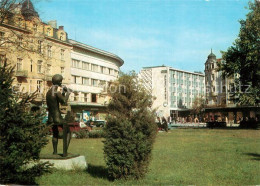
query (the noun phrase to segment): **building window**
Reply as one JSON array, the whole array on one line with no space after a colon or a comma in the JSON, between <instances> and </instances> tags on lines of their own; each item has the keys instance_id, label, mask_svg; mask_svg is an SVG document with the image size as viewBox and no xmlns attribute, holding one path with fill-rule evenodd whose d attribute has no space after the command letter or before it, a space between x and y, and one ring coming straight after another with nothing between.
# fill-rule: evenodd
<instances>
[{"instance_id":1,"label":"building window","mask_svg":"<svg viewBox=\"0 0 260 186\"><path fill-rule=\"evenodd\" d=\"M37 32L38 26L37 24L33 24L33 28L34 32Z\"/></svg>"},{"instance_id":2,"label":"building window","mask_svg":"<svg viewBox=\"0 0 260 186\"><path fill-rule=\"evenodd\" d=\"M64 40L64 33L60 33L60 40Z\"/></svg>"},{"instance_id":3,"label":"building window","mask_svg":"<svg viewBox=\"0 0 260 186\"><path fill-rule=\"evenodd\" d=\"M100 72L104 74L105 72L105 67L101 66L100 67Z\"/></svg>"},{"instance_id":4,"label":"building window","mask_svg":"<svg viewBox=\"0 0 260 186\"><path fill-rule=\"evenodd\" d=\"M74 92L74 101L78 101L79 95L78 93Z\"/></svg>"},{"instance_id":5,"label":"building window","mask_svg":"<svg viewBox=\"0 0 260 186\"><path fill-rule=\"evenodd\" d=\"M89 70L89 63L85 62L82 62L82 69L87 70Z\"/></svg>"},{"instance_id":6,"label":"building window","mask_svg":"<svg viewBox=\"0 0 260 186\"><path fill-rule=\"evenodd\" d=\"M212 69L214 69L214 62L212 65Z\"/></svg>"},{"instance_id":7,"label":"building window","mask_svg":"<svg viewBox=\"0 0 260 186\"><path fill-rule=\"evenodd\" d=\"M214 81L215 77L214 79L214 74L212 74L212 81Z\"/></svg>"},{"instance_id":8,"label":"building window","mask_svg":"<svg viewBox=\"0 0 260 186\"><path fill-rule=\"evenodd\" d=\"M84 102L87 102L87 98L88 94L86 93L84 93Z\"/></svg>"},{"instance_id":9,"label":"building window","mask_svg":"<svg viewBox=\"0 0 260 186\"><path fill-rule=\"evenodd\" d=\"M113 75L113 69L108 68L110 69L108 69L109 75Z\"/></svg>"},{"instance_id":10,"label":"building window","mask_svg":"<svg viewBox=\"0 0 260 186\"><path fill-rule=\"evenodd\" d=\"M80 68L80 61L78 60L72 59L72 67L76 68Z\"/></svg>"},{"instance_id":11,"label":"building window","mask_svg":"<svg viewBox=\"0 0 260 186\"><path fill-rule=\"evenodd\" d=\"M42 93L42 81L41 80L37 80L37 91L38 93Z\"/></svg>"},{"instance_id":12,"label":"building window","mask_svg":"<svg viewBox=\"0 0 260 186\"><path fill-rule=\"evenodd\" d=\"M82 80L82 84L85 85L89 85L89 78L87 78L83 77Z\"/></svg>"},{"instance_id":13,"label":"building window","mask_svg":"<svg viewBox=\"0 0 260 186\"><path fill-rule=\"evenodd\" d=\"M97 101L97 94L91 94L91 102L96 103Z\"/></svg>"},{"instance_id":14,"label":"building window","mask_svg":"<svg viewBox=\"0 0 260 186\"><path fill-rule=\"evenodd\" d=\"M61 49L60 53L61 51L61 60L64 60L64 56L65 50L63 49Z\"/></svg>"},{"instance_id":15,"label":"building window","mask_svg":"<svg viewBox=\"0 0 260 186\"><path fill-rule=\"evenodd\" d=\"M22 24L22 18L18 18L18 26L21 26Z\"/></svg>"},{"instance_id":16,"label":"building window","mask_svg":"<svg viewBox=\"0 0 260 186\"><path fill-rule=\"evenodd\" d=\"M92 79L92 86L98 86L98 80L94 79Z\"/></svg>"},{"instance_id":17,"label":"building window","mask_svg":"<svg viewBox=\"0 0 260 186\"><path fill-rule=\"evenodd\" d=\"M50 75L51 73L51 65L47 64L49 65L47 65L46 74Z\"/></svg>"},{"instance_id":18,"label":"building window","mask_svg":"<svg viewBox=\"0 0 260 186\"><path fill-rule=\"evenodd\" d=\"M61 75L64 77L65 68L63 67L61 67Z\"/></svg>"},{"instance_id":19,"label":"building window","mask_svg":"<svg viewBox=\"0 0 260 186\"><path fill-rule=\"evenodd\" d=\"M51 28L47 28L47 36L51 36Z\"/></svg>"},{"instance_id":20,"label":"building window","mask_svg":"<svg viewBox=\"0 0 260 186\"><path fill-rule=\"evenodd\" d=\"M18 46L21 46L23 41L23 40L22 36L18 36L17 41Z\"/></svg>"},{"instance_id":21,"label":"building window","mask_svg":"<svg viewBox=\"0 0 260 186\"><path fill-rule=\"evenodd\" d=\"M48 57L52 57L52 46L48 45L47 48L47 53Z\"/></svg>"},{"instance_id":22,"label":"building window","mask_svg":"<svg viewBox=\"0 0 260 186\"><path fill-rule=\"evenodd\" d=\"M38 60L37 65L37 73L42 73L42 61L40 60Z\"/></svg>"},{"instance_id":23,"label":"building window","mask_svg":"<svg viewBox=\"0 0 260 186\"><path fill-rule=\"evenodd\" d=\"M30 69L32 73L33 71L33 60L31 60L31 62Z\"/></svg>"},{"instance_id":24,"label":"building window","mask_svg":"<svg viewBox=\"0 0 260 186\"><path fill-rule=\"evenodd\" d=\"M41 53L42 53L42 41L39 40L38 43L38 52Z\"/></svg>"},{"instance_id":25,"label":"building window","mask_svg":"<svg viewBox=\"0 0 260 186\"><path fill-rule=\"evenodd\" d=\"M91 69L92 71L97 72L98 72L98 65L92 64Z\"/></svg>"},{"instance_id":26,"label":"building window","mask_svg":"<svg viewBox=\"0 0 260 186\"><path fill-rule=\"evenodd\" d=\"M22 69L22 59L21 58L17 58L17 71L21 71Z\"/></svg>"}]
</instances>

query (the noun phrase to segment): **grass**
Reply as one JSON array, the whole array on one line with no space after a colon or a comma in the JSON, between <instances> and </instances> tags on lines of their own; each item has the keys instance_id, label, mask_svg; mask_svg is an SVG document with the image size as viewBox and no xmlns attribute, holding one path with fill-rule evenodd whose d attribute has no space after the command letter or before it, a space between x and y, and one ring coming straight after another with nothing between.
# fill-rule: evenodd
<instances>
[{"instance_id":1,"label":"grass","mask_svg":"<svg viewBox=\"0 0 260 186\"><path fill-rule=\"evenodd\" d=\"M77 153L85 156L88 164L88 170L82 171L78 170L70 171L65 171L57 170L50 174L45 175L38 179L38 184L51 185L102 185L106 184L115 185L152 185L173 185L171 184L180 185L255 185L260 184L260 130L239 130L181 129L170 130L170 133L158 133L154 147L153 154L153 159L150 165L150 170L144 179L140 180L117 180L113 182L109 181L107 177L107 173L104 160L102 139L72 139L71 144L69 148L69 152ZM52 152L51 142L42 152L44 154ZM63 152L61 148L62 144L60 140L59 147L59 152Z\"/></svg>"}]
</instances>

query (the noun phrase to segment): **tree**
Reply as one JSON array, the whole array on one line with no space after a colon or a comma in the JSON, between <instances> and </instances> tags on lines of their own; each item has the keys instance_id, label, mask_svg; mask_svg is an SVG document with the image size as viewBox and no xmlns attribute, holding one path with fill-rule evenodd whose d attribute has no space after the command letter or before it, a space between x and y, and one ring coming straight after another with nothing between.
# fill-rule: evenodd
<instances>
[{"instance_id":1,"label":"tree","mask_svg":"<svg viewBox=\"0 0 260 186\"><path fill-rule=\"evenodd\" d=\"M249 2L249 8L250 12L246 15L246 20L240 20L241 28L238 37L233 44L226 52L222 52L223 54L224 63L219 64L219 70L223 71L223 76L234 76L239 73L239 81L236 86L236 96L238 96L240 104L249 105L255 105L260 103L260 52L259 54L260 48L260 1L255 0L254 2Z\"/></svg>"},{"instance_id":2,"label":"tree","mask_svg":"<svg viewBox=\"0 0 260 186\"><path fill-rule=\"evenodd\" d=\"M137 179L143 177L148 170L148 166L151 159L151 153L156 134L155 112L151 110L152 102L152 96L148 95L145 89L138 81L137 75L133 72L121 75L117 81L112 83L107 93L113 98L108 106L108 111L110 115L108 119L108 123L105 128L106 135L104 143L104 149L105 159L108 169L109 174L112 179L126 178L133 178Z\"/></svg>"},{"instance_id":3,"label":"tree","mask_svg":"<svg viewBox=\"0 0 260 186\"><path fill-rule=\"evenodd\" d=\"M43 112L39 111L31 112L29 105L35 96L35 94L30 95L26 93L14 94L12 86L13 79L12 76L14 72L12 67L11 67L5 62L0 68L0 140L1 138L0 147L0 183L25 184L35 184L35 178L41 175L45 172L48 172L49 164L45 163L38 163L40 151L48 142L47 137L47 129L46 125L42 123L43 117ZM31 162L37 163L29 168L25 166Z\"/></svg>"},{"instance_id":4,"label":"tree","mask_svg":"<svg viewBox=\"0 0 260 186\"><path fill-rule=\"evenodd\" d=\"M192 109L192 113L196 115L198 115L202 113L205 106L205 99L202 97L196 97L194 101L193 100Z\"/></svg>"}]
</instances>

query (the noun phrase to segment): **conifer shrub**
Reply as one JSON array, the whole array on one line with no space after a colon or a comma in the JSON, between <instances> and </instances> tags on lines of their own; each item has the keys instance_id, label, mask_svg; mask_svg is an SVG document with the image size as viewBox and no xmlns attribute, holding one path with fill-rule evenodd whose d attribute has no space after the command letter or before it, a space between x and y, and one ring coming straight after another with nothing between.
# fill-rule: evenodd
<instances>
[{"instance_id":1,"label":"conifer shrub","mask_svg":"<svg viewBox=\"0 0 260 186\"><path fill-rule=\"evenodd\" d=\"M91 130L93 131L89 131L89 138L103 138L105 134L103 130Z\"/></svg>"},{"instance_id":2,"label":"conifer shrub","mask_svg":"<svg viewBox=\"0 0 260 186\"><path fill-rule=\"evenodd\" d=\"M49 171L49 163L38 163L40 151L48 142L47 138L46 138L48 130L42 122L43 118L43 112L39 111L31 112L28 106L35 96L36 95L22 94L18 95L13 93L12 86L13 79L12 77L14 72L12 67L8 66L6 62L0 65L0 141L0 184L35 184L35 178ZM32 164L28 165L29 162L35 162Z\"/></svg>"},{"instance_id":3,"label":"conifer shrub","mask_svg":"<svg viewBox=\"0 0 260 186\"><path fill-rule=\"evenodd\" d=\"M151 108L152 104L152 96L148 94L142 85L138 80L137 75L133 72L121 75L117 81L112 83L108 91L112 99L108 107L108 111L110 114L107 124L104 129L105 133L104 149L105 159L108 169L109 176L113 179L138 179L144 177L148 170L149 163L151 159L151 153L156 134L157 126L155 122L155 116L154 112Z\"/></svg>"}]
</instances>

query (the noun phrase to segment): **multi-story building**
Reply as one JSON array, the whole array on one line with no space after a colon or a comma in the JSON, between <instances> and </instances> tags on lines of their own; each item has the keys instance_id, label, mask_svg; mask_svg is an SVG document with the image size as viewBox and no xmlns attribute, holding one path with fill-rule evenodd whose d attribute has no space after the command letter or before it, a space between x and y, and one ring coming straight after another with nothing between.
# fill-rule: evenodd
<instances>
[{"instance_id":1,"label":"multi-story building","mask_svg":"<svg viewBox=\"0 0 260 186\"><path fill-rule=\"evenodd\" d=\"M230 107L235 106L234 101L234 93L235 89L234 88L235 84L234 83L234 79L238 77L227 77L223 76L221 71L218 70L218 63L222 63L222 59L217 59L215 54L212 53L212 50L211 52L208 56L208 58L205 63L205 74L206 94L206 103L208 107L225 106Z\"/></svg>"},{"instance_id":2,"label":"multi-story building","mask_svg":"<svg viewBox=\"0 0 260 186\"><path fill-rule=\"evenodd\" d=\"M63 26L56 28L56 22L50 22L47 24L41 21L38 14L34 9L33 5L30 0L27 0L20 4L13 5L12 12L9 12L9 16L4 20L0 27L0 33L1 41L0 46L1 62L6 58L8 63L15 67L15 74L14 85L22 91L29 92L31 93L37 91L38 93L36 101L41 104L45 102L45 96L46 92L51 85L51 79L54 74L62 74L65 78L63 83L67 85L70 81L70 55L72 46L68 41L67 33L64 30Z\"/></svg>"},{"instance_id":3,"label":"multi-story building","mask_svg":"<svg viewBox=\"0 0 260 186\"><path fill-rule=\"evenodd\" d=\"M178 117L186 114L189 112L196 97L203 97L205 94L205 87L204 78L205 78L203 74L184 71L165 66L157 66L153 67L144 67L139 74L139 76L147 90L155 99L153 104L153 108L157 110L157 115L160 117L164 116L165 117L177 118Z\"/></svg>"},{"instance_id":4,"label":"multi-story building","mask_svg":"<svg viewBox=\"0 0 260 186\"><path fill-rule=\"evenodd\" d=\"M32 93L38 91L36 102L40 105L45 104L45 96L47 91L52 85L52 76L60 73L63 77L63 84L68 85L75 91L71 94L70 105L73 112L79 114L78 118L82 118L82 115L90 117L95 117L95 119L105 119L105 106L111 101L103 91L109 81L114 81L118 76L120 66L124 63L122 59L113 54L81 43L73 40L69 40L63 26L57 27L57 21L49 21L48 24L41 21L30 0L26 0L21 4L13 4L8 15L0 26L0 59L1 63L6 59L11 66L15 66L15 76L14 85L16 90ZM70 107L64 106L62 110L69 109Z\"/></svg>"},{"instance_id":5,"label":"multi-story building","mask_svg":"<svg viewBox=\"0 0 260 186\"><path fill-rule=\"evenodd\" d=\"M110 99L105 92L109 82L118 79L119 69L123 64L125 62L119 57L113 54L90 46L73 40L69 40L73 47L71 55L71 79L70 88L72 88L74 92L71 96L70 101L71 108L74 113L77 113L77 117L80 119L87 120L90 118L104 120L106 116L106 112L105 109Z\"/></svg>"},{"instance_id":6,"label":"multi-story building","mask_svg":"<svg viewBox=\"0 0 260 186\"><path fill-rule=\"evenodd\" d=\"M212 118L218 118L225 121L230 124L234 123L238 123L244 118L255 118L255 116L260 115L260 111L259 107L249 106L242 106L236 103L237 96L236 92L240 91L240 87L238 87L234 81L239 80L239 73L231 77L227 77L223 76L222 72L218 70L218 63L223 63L222 59L217 59L215 54L211 51L205 63L205 72L206 94L206 107L205 109L206 113L205 117L209 119Z\"/></svg>"}]
</instances>

